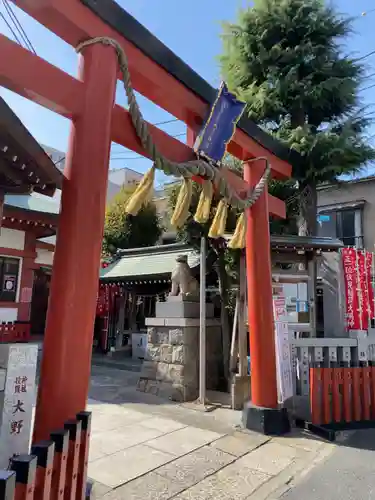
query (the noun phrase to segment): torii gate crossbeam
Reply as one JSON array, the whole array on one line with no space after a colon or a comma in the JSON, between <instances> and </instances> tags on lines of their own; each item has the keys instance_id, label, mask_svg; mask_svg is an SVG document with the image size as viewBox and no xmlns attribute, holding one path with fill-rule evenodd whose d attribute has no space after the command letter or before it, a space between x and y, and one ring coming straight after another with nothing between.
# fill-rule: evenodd
<instances>
[{"instance_id":1,"label":"torii gate crossbeam","mask_svg":"<svg viewBox=\"0 0 375 500\"><path fill-rule=\"evenodd\" d=\"M128 112L114 103L118 72L116 56L113 48L96 45L86 48L81 59L78 81L2 36L0 40L0 84L72 120L72 124L62 196L61 210L44 344L41 385L39 389L34 439L45 439L53 429L58 428L85 406L88 390L94 317L103 227L110 144L112 140L142 154L142 149L131 124ZM113 0L103 0L99 3L87 0L18 0L15 4L75 48L83 40L99 36L115 38L126 52L135 89L185 123L192 132L198 131L209 108L210 86L130 16ZM272 300L268 212L285 217L285 205L265 192L248 214L247 249L250 340L252 356L252 401L261 422L265 415L278 416L273 323L271 306ZM247 131L239 127L227 149L241 160L266 156L271 164L274 177L285 178L292 172L286 151L253 123ZM172 160L182 161L193 158L192 150L155 127L151 127L153 138L160 151ZM227 178L241 193L259 177L256 164L251 168L246 164L246 182L227 171ZM168 58L181 75L172 74L161 60L157 61L148 54L144 41L145 36L150 46L157 44L158 52ZM184 73L196 86L193 90L183 78ZM121 26L125 25L132 37L131 43ZM207 93L200 95L200 87ZM94 11L99 4L101 12Z\"/></svg>"}]
</instances>

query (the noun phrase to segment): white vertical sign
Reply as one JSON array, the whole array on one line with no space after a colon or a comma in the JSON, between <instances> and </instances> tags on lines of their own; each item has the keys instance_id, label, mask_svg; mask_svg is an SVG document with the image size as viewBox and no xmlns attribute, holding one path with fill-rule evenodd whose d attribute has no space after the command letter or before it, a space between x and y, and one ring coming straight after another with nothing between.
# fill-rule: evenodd
<instances>
[{"instance_id":1,"label":"white vertical sign","mask_svg":"<svg viewBox=\"0 0 375 500\"><path fill-rule=\"evenodd\" d=\"M0 435L0 469L7 468L10 460L14 455L25 454L29 452L31 433L31 428L33 407L35 399L35 386L36 372L38 349L37 345L27 344L4 344L0 349L8 350L8 356L6 370L6 377L2 413L2 417Z\"/></svg>"},{"instance_id":2,"label":"white vertical sign","mask_svg":"<svg viewBox=\"0 0 375 500\"><path fill-rule=\"evenodd\" d=\"M289 340L288 324L285 297L281 296L275 296L273 300L275 335L276 367L277 372L278 394L278 402L283 403L289 398L293 397L293 390L292 367Z\"/></svg>"}]
</instances>

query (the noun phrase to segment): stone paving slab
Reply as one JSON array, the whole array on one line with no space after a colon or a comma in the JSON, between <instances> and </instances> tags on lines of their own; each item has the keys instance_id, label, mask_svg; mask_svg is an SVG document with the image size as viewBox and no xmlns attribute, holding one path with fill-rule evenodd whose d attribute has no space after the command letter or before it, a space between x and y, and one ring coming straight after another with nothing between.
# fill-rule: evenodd
<instances>
[{"instance_id":1,"label":"stone paving slab","mask_svg":"<svg viewBox=\"0 0 375 500\"><path fill-rule=\"evenodd\" d=\"M92 434L90 442L90 453L89 460L90 462L106 455L110 455L122 450L124 450L152 439L160 436L164 434L163 431L152 428L148 428L140 424L134 424L112 430L95 433Z\"/></svg>"},{"instance_id":2,"label":"stone paving slab","mask_svg":"<svg viewBox=\"0 0 375 500\"><path fill-rule=\"evenodd\" d=\"M109 376L103 371L96 375L92 397L104 397L105 403L91 399L88 406L93 413L93 425L89 469L89 477L95 481L91 500L167 500L171 499L182 500L266 500L278 498L274 493L284 490L291 481L305 470L314 466L331 453L335 447L298 430L285 437L271 438L239 428L240 412L223 409L218 409L211 413L201 413L143 394L141 399L131 388L125 388L123 375Z\"/></svg>"},{"instance_id":3,"label":"stone paving slab","mask_svg":"<svg viewBox=\"0 0 375 500\"><path fill-rule=\"evenodd\" d=\"M150 473L113 490L104 496L103 500L167 500L173 497L182 491L184 488L183 484L177 483L159 475L154 472L150 472ZM98 496L91 500L102 498Z\"/></svg>"},{"instance_id":4,"label":"stone paving slab","mask_svg":"<svg viewBox=\"0 0 375 500\"><path fill-rule=\"evenodd\" d=\"M273 476L277 475L283 470L290 466L292 463L298 456L302 458L303 455L307 456L310 452L303 450L298 450L294 448L270 441L264 445L238 459L237 463L241 468L244 467L264 473Z\"/></svg>"},{"instance_id":5,"label":"stone paving slab","mask_svg":"<svg viewBox=\"0 0 375 500\"><path fill-rule=\"evenodd\" d=\"M190 426L184 428L149 441L146 443L151 447L178 457L188 453L213 441L222 437L222 435L215 432L208 431L194 427Z\"/></svg>"},{"instance_id":6,"label":"stone paving slab","mask_svg":"<svg viewBox=\"0 0 375 500\"><path fill-rule=\"evenodd\" d=\"M164 433L168 433L187 427L187 425L181 423L171 419L168 419L155 416L151 416L153 417L141 421L140 425L141 425L150 429L155 429Z\"/></svg>"},{"instance_id":7,"label":"stone paving slab","mask_svg":"<svg viewBox=\"0 0 375 500\"><path fill-rule=\"evenodd\" d=\"M226 466L235 460L233 456L223 452L210 446L206 446L196 450L172 462L157 469L156 473L172 481L176 481L186 489L202 480L206 477L213 474Z\"/></svg>"},{"instance_id":8,"label":"stone paving slab","mask_svg":"<svg viewBox=\"0 0 375 500\"><path fill-rule=\"evenodd\" d=\"M173 460L174 456L164 452L154 449L142 444L98 459L90 463L88 473L90 478L112 488L115 488L149 472Z\"/></svg>"},{"instance_id":9,"label":"stone paving slab","mask_svg":"<svg viewBox=\"0 0 375 500\"><path fill-rule=\"evenodd\" d=\"M133 424L138 423L150 417L148 417L141 414L138 415L134 412L128 413L124 412L111 414L111 412L105 412L101 413L93 411L92 422L92 432L100 432L109 431L123 427Z\"/></svg>"},{"instance_id":10,"label":"stone paving slab","mask_svg":"<svg viewBox=\"0 0 375 500\"><path fill-rule=\"evenodd\" d=\"M174 498L177 500L238 500L247 499L257 488L270 479L270 476L261 472L244 467L239 467L236 462L220 470L215 474L205 479L194 486L186 490Z\"/></svg>"},{"instance_id":11,"label":"stone paving slab","mask_svg":"<svg viewBox=\"0 0 375 500\"><path fill-rule=\"evenodd\" d=\"M216 448L232 455L236 457L240 457L245 454L250 452L269 441L270 439L269 437L253 432L247 431L249 432L235 432L231 435L227 435L219 439L212 443L212 446Z\"/></svg>"}]
</instances>

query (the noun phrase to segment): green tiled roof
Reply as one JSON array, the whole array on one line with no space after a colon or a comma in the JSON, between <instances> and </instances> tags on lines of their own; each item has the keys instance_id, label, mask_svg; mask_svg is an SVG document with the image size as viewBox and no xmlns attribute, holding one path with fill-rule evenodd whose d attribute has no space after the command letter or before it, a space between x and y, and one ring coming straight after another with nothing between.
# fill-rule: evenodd
<instances>
[{"instance_id":1,"label":"green tiled roof","mask_svg":"<svg viewBox=\"0 0 375 500\"><path fill-rule=\"evenodd\" d=\"M118 260L100 271L100 279L112 280L123 278L137 277L140 278L148 276L163 275L170 274L176 265L176 260L177 256L183 254L188 256L188 262L190 267L196 267L199 263L199 255L189 246L178 244L172 244L145 248L133 249L120 252Z\"/></svg>"}]
</instances>

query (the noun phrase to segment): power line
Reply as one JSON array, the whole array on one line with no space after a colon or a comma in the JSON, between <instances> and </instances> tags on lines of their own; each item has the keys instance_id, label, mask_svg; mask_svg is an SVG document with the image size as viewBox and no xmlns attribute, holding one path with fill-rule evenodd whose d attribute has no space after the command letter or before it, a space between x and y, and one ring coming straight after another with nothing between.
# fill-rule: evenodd
<instances>
[{"instance_id":1,"label":"power line","mask_svg":"<svg viewBox=\"0 0 375 500\"><path fill-rule=\"evenodd\" d=\"M136 155L138 156L130 157L115 157L111 156L110 159L110 160L114 161L119 160L128 160L143 159L147 159L147 157L145 157L142 155ZM66 156L64 156L55 162L54 163L55 166L61 162L65 160ZM180 137L186 135L186 132L171 136L169 136L175 138ZM163 124L161 123L155 123L154 125ZM123 154L119 152L114 154ZM170 120L173 121L179 121L177 120Z\"/></svg>"},{"instance_id":2,"label":"power line","mask_svg":"<svg viewBox=\"0 0 375 500\"><path fill-rule=\"evenodd\" d=\"M170 123L178 121L180 121L176 118L172 119L170 119L168 120L155 123L152 125L158 126L156 125L161 125Z\"/></svg>"},{"instance_id":3,"label":"power line","mask_svg":"<svg viewBox=\"0 0 375 500\"><path fill-rule=\"evenodd\" d=\"M18 32L21 36L28 49L32 51L36 56L36 52L31 41L30 40L22 26L22 25L17 16L15 12L9 3L8 0L3 0L3 4L9 16Z\"/></svg>"},{"instance_id":4,"label":"power line","mask_svg":"<svg viewBox=\"0 0 375 500\"><path fill-rule=\"evenodd\" d=\"M356 63L358 61L360 61L367 58L368 57L375 54L375 50L372 51L359 58L355 59Z\"/></svg>"},{"instance_id":5,"label":"power line","mask_svg":"<svg viewBox=\"0 0 375 500\"><path fill-rule=\"evenodd\" d=\"M138 156L128 157L117 157L111 156L110 159L115 161L118 160L133 160L142 159L146 159L148 158L142 155L136 155ZM185 133L182 133L175 135L169 137L177 138L178 137L184 136L187 134ZM119 152L114 154L123 154Z\"/></svg>"},{"instance_id":6,"label":"power line","mask_svg":"<svg viewBox=\"0 0 375 500\"><path fill-rule=\"evenodd\" d=\"M14 31L11 25L10 25L2 12L0 12L0 15L1 17L4 21L8 28L12 34L17 43L22 47L23 45Z\"/></svg>"},{"instance_id":7,"label":"power line","mask_svg":"<svg viewBox=\"0 0 375 500\"><path fill-rule=\"evenodd\" d=\"M181 121L175 118L174 119L170 119L165 121L157 122L150 125L152 125L156 126L161 125L163 125L171 123ZM176 136L171 136L173 137L177 137L185 134L180 134ZM122 145L116 144L113 146L120 146Z\"/></svg>"},{"instance_id":8,"label":"power line","mask_svg":"<svg viewBox=\"0 0 375 500\"><path fill-rule=\"evenodd\" d=\"M364 88L360 89L360 92L362 92L375 87L375 84L373 84Z\"/></svg>"}]
</instances>

